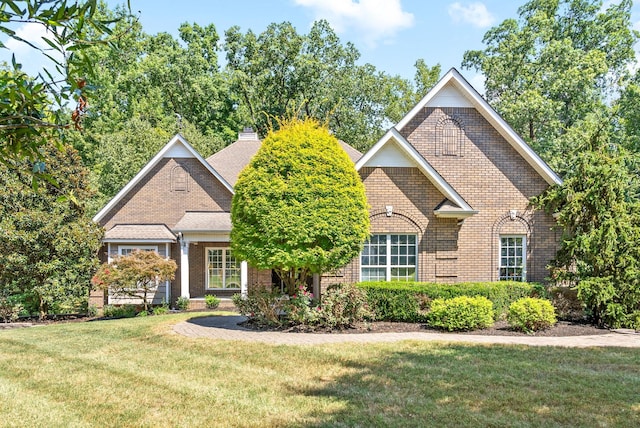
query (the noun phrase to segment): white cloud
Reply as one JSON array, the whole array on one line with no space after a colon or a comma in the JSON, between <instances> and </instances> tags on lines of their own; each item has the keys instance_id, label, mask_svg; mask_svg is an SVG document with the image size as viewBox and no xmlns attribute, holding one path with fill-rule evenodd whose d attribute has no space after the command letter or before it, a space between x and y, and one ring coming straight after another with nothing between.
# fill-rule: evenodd
<instances>
[{"instance_id":1,"label":"white cloud","mask_svg":"<svg viewBox=\"0 0 640 428\"><path fill-rule=\"evenodd\" d=\"M380 40L387 41L392 38L400 30L412 27L414 23L414 14L403 11L399 0L294 0L297 5L307 7L313 10L317 19L326 19L339 34L349 30L359 32L368 45L373 46Z\"/></svg>"},{"instance_id":2,"label":"white cloud","mask_svg":"<svg viewBox=\"0 0 640 428\"><path fill-rule=\"evenodd\" d=\"M46 37L48 33L47 29L41 24L33 23L26 23L15 30L16 36L28 41L38 47L46 49L49 45L44 42L43 37ZM5 43L6 48L16 54L26 54L33 48L26 44L13 38L9 38Z\"/></svg>"},{"instance_id":3,"label":"white cloud","mask_svg":"<svg viewBox=\"0 0 640 428\"><path fill-rule=\"evenodd\" d=\"M458 2L456 2L449 5L448 9L448 13L454 22L460 22L467 23L479 28L483 28L491 26L495 21L494 16L489 12L484 4L479 2L471 3L467 5L464 5Z\"/></svg>"}]
</instances>

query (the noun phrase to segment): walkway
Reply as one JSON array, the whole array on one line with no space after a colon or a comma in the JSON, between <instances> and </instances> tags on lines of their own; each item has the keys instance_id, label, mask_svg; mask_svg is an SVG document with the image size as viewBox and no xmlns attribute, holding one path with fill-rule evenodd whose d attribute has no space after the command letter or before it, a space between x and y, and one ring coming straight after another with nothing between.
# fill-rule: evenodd
<instances>
[{"instance_id":1,"label":"walkway","mask_svg":"<svg viewBox=\"0 0 640 428\"><path fill-rule=\"evenodd\" d=\"M334 334L318 333L291 333L268 331L254 331L242 327L237 324L247 319L241 316L211 316L196 318L176 324L172 329L177 333L188 337L227 340L252 341L278 345L311 345L335 343L369 343L392 342L407 340L456 342L487 344L515 344L535 346L586 347L640 347L640 334L629 330L609 333L603 335L556 337L506 336L461 335L447 333L408 332L390 333Z\"/></svg>"}]
</instances>

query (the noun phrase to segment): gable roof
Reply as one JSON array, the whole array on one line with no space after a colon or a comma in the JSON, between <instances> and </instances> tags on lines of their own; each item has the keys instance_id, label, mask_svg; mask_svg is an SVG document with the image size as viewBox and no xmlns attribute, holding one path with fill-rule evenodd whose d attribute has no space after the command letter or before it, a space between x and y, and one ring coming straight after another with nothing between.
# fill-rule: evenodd
<instances>
[{"instance_id":1,"label":"gable roof","mask_svg":"<svg viewBox=\"0 0 640 428\"><path fill-rule=\"evenodd\" d=\"M371 149L360 158L356 164L356 171L366 166L397 166L395 165L372 165L370 162L375 160L377 153L382 151L387 144L394 144L400 152L404 159L411 161L447 199L457 206L456 212L458 216L466 217L477 213L467 203L444 179L429 163L395 128L391 128Z\"/></svg>"},{"instance_id":2,"label":"gable roof","mask_svg":"<svg viewBox=\"0 0 640 428\"><path fill-rule=\"evenodd\" d=\"M129 181L125 187L123 188L94 216L93 221L97 223L131 191L149 172L154 167L164 158L196 158L232 195L234 192L232 186L190 145L182 135L176 134L138 173L133 179Z\"/></svg>"},{"instance_id":3,"label":"gable roof","mask_svg":"<svg viewBox=\"0 0 640 428\"><path fill-rule=\"evenodd\" d=\"M425 96L394 127L400 132L424 107L449 107L453 105L446 105L458 94L458 100L467 105L455 105L459 107L474 107L496 130L535 170L549 185L562 184L562 180L539 156L504 120L482 97L455 68L451 68Z\"/></svg>"},{"instance_id":4,"label":"gable roof","mask_svg":"<svg viewBox=\"0 0 640 428\"><path fill-rule=\"evenodd\" d=\"M235 186L240 173L258 151L261 146L261 140L258 139L257 133L241 133L237 141L224 148L207 158L206 161L217 171L233 186ZM362 153L343 141L339 140L340 145L354 163L362 156Z\"/></svg>"}]
</instances>

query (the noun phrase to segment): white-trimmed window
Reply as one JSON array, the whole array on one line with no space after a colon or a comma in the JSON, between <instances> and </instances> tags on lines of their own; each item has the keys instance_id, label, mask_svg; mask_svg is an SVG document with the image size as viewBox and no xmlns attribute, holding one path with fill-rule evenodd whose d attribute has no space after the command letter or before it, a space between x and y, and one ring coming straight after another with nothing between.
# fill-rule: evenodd
<instances>
[{"instance_id":1,"label":"white-trimmed window","mask_svg":"<svg viewBox=\"0 0 640 428\"><path fill-rule=\"evenodd\" d=\"M379 234L371 236L365 243L361 257L361 281L415 281L417 277L417 239L416 235L408 234Z\"/></svg>"},{"instance_id":2,"label":"white-trimmed window","mask_svg":"<svg viewBox=\"0 0 640 428\"><path fill-rule=\"evenodd\" d=\"M526 281L526 235L501 235L500 240L499 280Z\"/></svg>"},{"instance_id":3,"label":"white-trimmed window","mask_svg":"<svg viewBox=\"0 0 640 428\"><path fill-rule=\"evenodd\" d=\"M156 245L120 245L118 248L118 255L124 256L129 254L133 251L135 250L152 251L158 252L158 246Z\"/></svg>"},{"instance_id":4,"label":"white-trimmed window","mask_svg":"<svg viewBox=\"0 0 640 428\"><path fill-rule=\"evenodd\" d=\"M206 288L209 289L241 289L241 264L232 253L229 248L206 248Z\"/></svg>"}]
</instances>

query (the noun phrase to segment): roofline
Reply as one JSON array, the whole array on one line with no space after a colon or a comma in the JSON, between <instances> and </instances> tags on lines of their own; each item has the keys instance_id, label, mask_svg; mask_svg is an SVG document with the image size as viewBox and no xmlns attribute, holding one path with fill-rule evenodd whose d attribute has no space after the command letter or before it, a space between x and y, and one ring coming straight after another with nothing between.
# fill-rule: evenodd
<instances>
[{"instance_id":1,"label":"roofline","mask_svg":"<svg viewBox=\"0 0 640 428\"><path fill-rule=\"evenodd\" d=\"M414 108L401 119L395 127L401 131L413 118L417 114L439 93L442 88L450 82L454 83L458 89L462 91L464 96L473 104L480 114L492 124L496 129L510 144L536 171L549 185L561 185L563 181L539 156L504 120L473 87L455 68L451 68L422 99L418 102Z\"/></svg>"},{"instance_id":2,"label":"roofline","mask_svg":"<svg viewBox=\"0 0 640 428\"><path fill-rule=\"evenodd\" d=\"M375 145L360 158L356 164L356 170L359 171L392 137L404 151L418 166L423 173L444 196L459 206L463 212L472 212L474 211L466 202L422 156L417 151L398 131L396 128L391 128Z\"/></svg>"},{"instance_id":3,"label":"roofline","mask_svg":"<svg viewBox=\"0 0 640 428\"><path fill-rule=\"evenodd\" d=\"M187 150L213 175L230 191L233 196L234 192L233 187L192 147L182 135L178 133L140 170L136 176L124 186L93 218L94 222L99 223L106 214L139 182L144 178L147 174L164 156L178 141L182 143Z\"/></svg>"},{"instance_id":4,"label":"roofline","mask_svg":"<svg viewBox=\"0 0 640 428\"><path fill-rule=\"evenodd\" d=\"M147 243L174 243L178 241L176 239L170 240L172 239L139 239L125 238L127 239L121 238L117 238L113 239L103 239L102 242L105 243L138 243L142 242Z\"/></svg>"}]
</instances>

